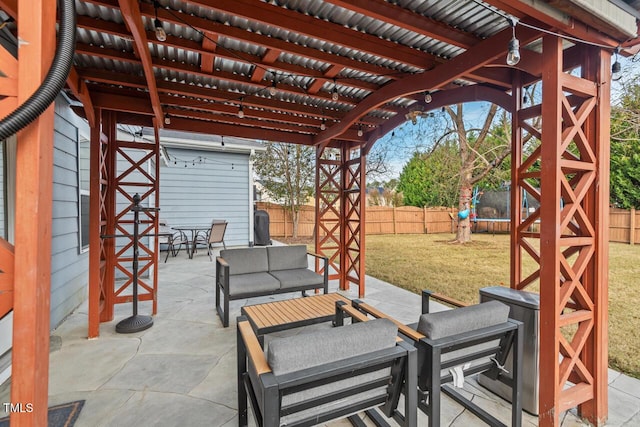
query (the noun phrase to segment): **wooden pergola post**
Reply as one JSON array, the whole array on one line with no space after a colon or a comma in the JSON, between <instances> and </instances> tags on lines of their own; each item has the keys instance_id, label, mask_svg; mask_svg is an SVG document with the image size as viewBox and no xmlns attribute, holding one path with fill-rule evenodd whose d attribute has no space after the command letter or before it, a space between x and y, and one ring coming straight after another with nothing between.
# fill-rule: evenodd
<instances>
[{"instance_id":1,"label":"wooden pergola post","mask_svg":"<svg viewBox=\"0 0 640 427\"><path fill-rule=\"evenodd\" d=\"M562 39L546 34L543 38L542 101L533 107L521 108L519 99L515 100L514 110L513 191L518 193L525 190L540 203L540 208L523 220L518 213L518 197L512 194L512 215L515 222L512 232L512 288L522 289L536 282L540 284L540 372L545 373L539 377L539 422L541 426L558 426L560 413L578 406L581 415L597 426L605 423L607 415L607 310L608 266L609 92L610 54L588 46L576 46L574 53L581 59L577 63L581 74L569 73L563 62ZM528 148L524 159L522 132L530 133L540 144ZM528 272L522 271L521 257L526 254L540 267ZM541 133L531 121L540 116L544 118ZM529 230L538 218L540 222L540 232ZM520 81L514 81L514 94L520 96Z\"/></svg>"},{"instance_id":2,"label":"wooden pergola post","mask_svg":"<svg viewBox=\"0 0 640 427\"><path fill-rule=\"evenodd\" d=\"M9 415L11 426L47 425L49 357L51 246L54 108L52 104L42 115L18 134L16 158L15 254L15 276L18 282L14 294L14 313L11 403L32 404L33 411L13 412ZM18 104L24 103L40 85L48 71L55 49L55 34L56 2L51 0L18 1L18 38L22 41L19 48L18 77Z\"/></svg>"}]
</instances>

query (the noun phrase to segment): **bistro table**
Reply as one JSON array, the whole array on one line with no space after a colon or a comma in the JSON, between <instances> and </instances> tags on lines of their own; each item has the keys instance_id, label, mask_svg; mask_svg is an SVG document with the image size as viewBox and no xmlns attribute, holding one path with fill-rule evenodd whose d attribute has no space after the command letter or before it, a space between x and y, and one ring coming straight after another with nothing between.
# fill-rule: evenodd
<instances>
[{"instance_id":1,"label":"bistro table","mask_svg":"<svg viewBox=\"0 0 640 427\"><path fill-rule=\"evenodd\" d=\"M184 232L187 237L187 245L186 245L188 257L191 260L196 249L196 239L199 232L204 231L208 231L211 229L211 225L182 225L180 226L173 226L170 228L180 231ZM189 241L189 234L186 232L190 232L191 238Z\"/></svg>"}]
</instances>

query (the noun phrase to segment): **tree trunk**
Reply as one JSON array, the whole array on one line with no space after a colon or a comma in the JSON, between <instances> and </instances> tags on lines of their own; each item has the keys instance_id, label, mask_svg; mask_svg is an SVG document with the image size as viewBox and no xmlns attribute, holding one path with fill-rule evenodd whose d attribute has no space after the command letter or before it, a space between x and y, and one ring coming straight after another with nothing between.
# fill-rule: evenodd
<instances>
[{"instance_id":1,"label":"tree trunk","mask_svg":"<svg viewBox=\"0 0 640 427\"><path fill-rule=\"evenodd\" d=\"M458 227L455 242L464 244L471 241L471 231L470 210L472 189L468 181L463 179L461 183L458 212Z\"/></svg>"},{"instance_id":2,"label":"tree trunk","mask_svg":"<svg viewBox=\"0 0 640 427\"><path fill-rule=\"evenodd\" d=\"M298 235L298 227L300 215L300 212L293 209L291 210L292 222L292 237L297 239Z\"/></svg>"}]
</instances>

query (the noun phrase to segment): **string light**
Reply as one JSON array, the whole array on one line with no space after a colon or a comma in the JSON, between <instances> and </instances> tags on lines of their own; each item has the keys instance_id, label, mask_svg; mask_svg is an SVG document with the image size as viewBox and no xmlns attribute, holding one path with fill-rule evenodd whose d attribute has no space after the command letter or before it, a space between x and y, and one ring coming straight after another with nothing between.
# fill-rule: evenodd
<instances>
[{"instance_id":1,"label":"string light","mask_svg":"<svg viewBox=\"0 0 640 427\"><path fill-rule=\"evenodd\" d=\"M158 17L158 10L159 6L160 6L158 2L154 0L153 5L154 5L155 13L155 18L154 23L156 39L161 42L162 42L166 41L167 37L166 31L164 29L162 23Z\"/></svg>"},{"instance_id":2,"label":"string light","mask_svg":"<svg viewBox=\"0 0 640 427\"><path fill-rule=\"evenodd\" d=\"M326 130L327 126L326 125L326 120L327 119L323 118L320 126L321 131L322 131Z\"/></svg>"},{"instance_id":3,"label":"string light","mask_svg":"<svg viewBox=\"0 0 640 427\"><path fill-rule=\"evenodd\" d=\"M611 79L614 81L618 81L622 76L621 69L621 65L619 61L618 60L618 56L620 49L621 48L617 47L614 52L615 56L615 61L612 65L612 72Z\"/></svg>"},{"instance_id":4,"label":"string light","mask_svg":"<svg viewBox=\"0 0 640 427\"><path fill-rule=\"evenodd\" d=\"M269 93L271 96L275 96L277 92L276 87L276 83L277 85L275 78L274 80L271 87L269 87Z\"/></svg>"},{"instance_id":5,"label":"string light","mask_svg":"<svg viewBox=\"0 0 640 427\"><path fill-rule=\"evenodd\" d=\"M512 30L512 38L508 45L508 51L506 59L506 63L511 66L518 64L521 58L519 50L519 41L516 37L515 31L517 20L515 17L510 17L509 20Z\"/></svg>"},{"instance_id":6,"label":"string light","mask_svg":"<svg viewBox=\"0 0 640 427\"><path fill-rule=\"evenodd\" d=\"M237 116L241 119L245 117L245 114L243 110L243 98L240 99L240 104Z\"/></svg>"},{"instance_id":7,"label":"string light","mask_svg":"<svg viewBox=\"0 0 640 427\"><path fill-rule=\"evenodd\" d=\"M337 89L336 78L333 79L334 85L332 93L332 100L334 101L338 101L339 97L339 95Z\"/></svg>"},{"instance_id":8,"label":"string light","mask_svg":"<svg viewBox=\"0 0 640 427\"><path fill-rule=\"evenodd\" d=\"M165 126L166 125L170 125L171 123L171 119L169 113L166 113L164 119Z\"/></svg>"},{"instance_id":9,"label":"string light","mask_svg":"<svg viewBox=\"0 0 640 427\"><path fill-rule=\"evenodd\" d=\"M362 127L362 126L360 123L358 129L357 133L358 137L362 137L364 133Z\"/></svg>"},{"instance_id":10,"label":"string light","mask_svg":"<svg viewBox=\"0 0 640 427\"><path fill-rule=\"evenodd\" d=\"M424 99L425 103L431 103L432 101L432 96L430 92L431 91L427 91L426 93L425 91L425 95Z\"/></svg>"}]
</instances>

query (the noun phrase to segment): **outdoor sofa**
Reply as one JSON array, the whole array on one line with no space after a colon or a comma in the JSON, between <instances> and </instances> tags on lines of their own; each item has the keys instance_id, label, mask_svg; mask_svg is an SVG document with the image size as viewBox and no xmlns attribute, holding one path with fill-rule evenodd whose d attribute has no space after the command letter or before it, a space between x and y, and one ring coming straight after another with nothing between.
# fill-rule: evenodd
<instances>
[{"instance_id":1,"label":"outdoor sofa","mask_svg":"<svg viewBox=\"0 0 640 427\"><path fill-rule=\"evenodd\" d=\"M328 293L328 258L316 254L308 253L305 245L294 245L290 246L279 246L240 248L222 250L216 260L216 309L224 327L228 327L229 321L229 301L267 295L300 291L313 290L322 288L324 293ZM309 268L307 254L324 260L324 274L319 274Z\"/></svg>"}]
</instances>

